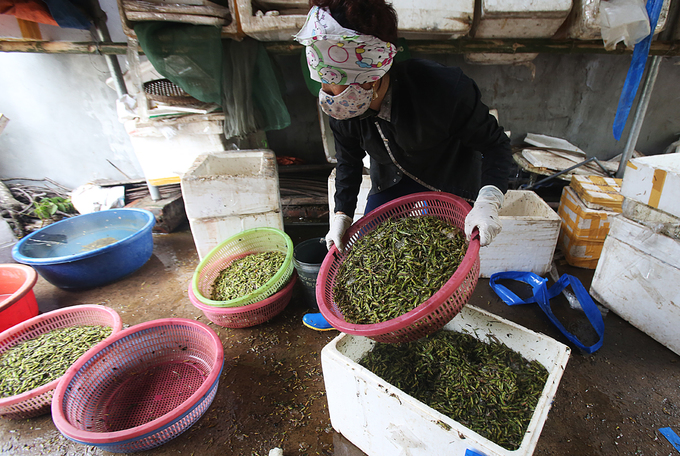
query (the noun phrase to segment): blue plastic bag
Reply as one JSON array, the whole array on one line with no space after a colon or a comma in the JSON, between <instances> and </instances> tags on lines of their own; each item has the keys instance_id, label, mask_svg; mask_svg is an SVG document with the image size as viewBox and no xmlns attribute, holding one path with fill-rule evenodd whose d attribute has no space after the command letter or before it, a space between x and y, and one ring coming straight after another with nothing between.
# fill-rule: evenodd
<instances>
[{"instance_id":1,"label":"blue plastic bag","mask_svg":"<svg viewBox=\"0 0 680 456\"><path fill-rule=\"evenodd\" d=\"M559 280L548 289L547 280L531 272L508 271L493 274L490 278L490 286L506 304L513 305L537 303L551 321L565 336L571 342L586 353L592 353L598 350L603 344L604 330L604 324L601 313L586 290L578 279L568 274L562 275ZM590 346L585 346L572 334L565 328L553 313L550 304L550 300L559 295L567 286L571 286L578 301L585 314L599 337L599 341ZM533 296L524 300L520 298L506 287L496 282L504 279L512 280L528 284L532 288Z\"/></svg>"}]
</instances>

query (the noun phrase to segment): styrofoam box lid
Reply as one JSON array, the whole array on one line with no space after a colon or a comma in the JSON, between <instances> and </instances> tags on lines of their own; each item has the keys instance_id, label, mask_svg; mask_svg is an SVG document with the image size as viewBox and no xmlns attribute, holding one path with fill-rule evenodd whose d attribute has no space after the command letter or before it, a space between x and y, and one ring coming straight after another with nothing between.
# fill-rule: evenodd
<instances>
[{"instance_id":1,"label":"styrofoam box lid","mask_svg":"<svg viewBox=\"0 0 680 456\"><path fill-rule=\"evenodd\" d=\"M663 262L680 269L680 241L656 232L647 226L640 224L621 215L613 218L610 227L609 236L629 245L636 249L652 256Z\"/></svg>"},{"instance_id":2,"label":"styrofoam box lid","mask_svg":"<svg viewBox=\"0 0 680 456\"><path fill-rule=\"evenodd\" d=\"M393 0L392 4L398 15L400 31L431 31L455 33L469 30L472 17L474 13L474 0L421 0L417 2L410 0Z\"/></svg>"},{"instance_id":3,"label":"styrofoam box lid","mask_svg":"<svg viewBox=\"0 0 680 456\"><path fill-rule=\"evenodd\" d=\"M667 154L643 157L631 159L629 163L636 165L640 165L652 167L652 168L665 170L669 172L680 174L680 154L675 154ZM625 176L624 181L625 183Z\"/></svg>"},{"instance_id":4,"label":"styrofoam box lid","mask_svg":"<svg viewBox=\"0 0 680 456\"><path fill-rule=\"evenodd\" d=\"M561 14L570 11L572 6L572 0L533 0L529 2L525 0L482 0L482 7L485 14L521 13L540 12L552 12Z\"/></svg>"},{"instance_id":5,"label":"styrofoam box lid","mask_svg":"<svg viewBox=\"0 0 680 456\"><path fill-rule=\"evenodd\" d=\"M428 454L455 454L446 451L452 449L481 447L488 455L531 455L537 442L571 352L569 347L547 336L535 332L474 306L468 305L442 329L470 334L481 340L490 339L501 342L527 359L537 361L547 368L549 376L521 444L517 450L510 451L485 438L458 422L438 412L381 379L358 363L365 354L373 348L375 342L365 337L341 334L322 349L322 362L329 399L347 393L328 390L328 386L341 387L333 383L333 379L327 379L328 371L341 367L376 388L374 393L397 399L398 403L423 417L422 423L413 422L411 431L423 444L415 448L413 455L427 454L437 442L445 442L446 447L437 448L437 452ZM363 429L361 438L367 438L375 443L375 439L388 436L380 435L380 429ZM332 420L335 413L343 414L342 410L331 409L328 401ZM352 442L353 435L344 435ZM358 424L353 422L348 425L355 428ZM381 413L378 409L369 413ZM381 454L387 454L384 448Z\"/></svg>"}]
</instances>

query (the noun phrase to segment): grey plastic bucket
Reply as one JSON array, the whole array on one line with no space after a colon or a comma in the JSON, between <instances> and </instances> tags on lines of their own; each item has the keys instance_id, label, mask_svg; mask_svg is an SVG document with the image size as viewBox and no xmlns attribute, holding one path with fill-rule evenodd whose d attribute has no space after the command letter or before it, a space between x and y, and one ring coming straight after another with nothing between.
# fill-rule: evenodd
<instances>
[{"instance_id":1,"label":"grey plastic bucket","mask_svg":"<svg viewBox=\"0 0 680 456\"><path fill-rule=\"evenodd\" d=\"M325 238L313 238L302 242L294 248L293 262L303 287L303 295L307 306L318 311L318 305L316 301L316 282L320 267L328 251L325 242Z\"/></svg>"}]
</instances>

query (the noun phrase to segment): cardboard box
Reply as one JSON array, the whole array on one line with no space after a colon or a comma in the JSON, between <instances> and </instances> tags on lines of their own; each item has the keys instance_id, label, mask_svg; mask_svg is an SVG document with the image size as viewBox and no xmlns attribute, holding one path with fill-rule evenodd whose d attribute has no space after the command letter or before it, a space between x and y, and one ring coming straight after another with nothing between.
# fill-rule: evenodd
<instances>
[{"instance_id":1,"label":"cardboard box","mask_svg":"<svg viewBox=\"0 0 680 456\"><path fill-rule=\"evenodd\" d=\"M680 154L667 154L638 158L628 161L621 189L623 196L665 212L676 217L680 217L680 175Z\"/></svg>"},{"instance_id":2,"label":"cardboard box","mask_svg":"<svg viewBox=\"0 0 680 456\"><path fill-rule=\"evenodd\" d=\"M532 331L468 304L443 330L466 332L481 340L489 338L496 339L528 359L540 362L550 373L520 447L515 452L504 449L456 421L438 412L393 386L357 363L376 343L365 337L340 334L321 351L321 359L331 424L334 429L367 454L373 456L409 455L413 456L464 455L468 448L489 456L514 455L531 455L538 440L570 354L569 347L546 336Z\"/></svg>"},{"instance_id":3,"label":"cardboard box","mask_svg":"<svg viewBox=\"0 0 680 456\"><path fill-rule=\"evenodd\" d=\"M621 195L621 187L622 179L610 178L592 175L588 176L574 174L571 179L570 186L580 198L586 207L593 209L606 210L620 213L623 200L623 195Z\"/></svg>"},{"instance_id":4,"label":"cardboard box","mask_svg":"<svg viewBox=\"0 0 680 456\"><path fill-rule=\"evenodd\" d=\"M614 212L588 208L571 187L564 187L560 202L558 209L558 213L562 221L562 227L569 231L570 236L581 240L600 241L604 240L609 230L610 223L609 219L617 214Z\"/></svg>"},{"instance_id":5,"label":"cardboard box","mask_svg":"<svg viewBox=\"0 0 680 456\"><path fill-rule=\"evenodd\" d=\"M594 274L589 293L598 301L613 311L622 318L680 356L680 280L680 241L655 232L649 228L619 215L613 220L609 235L605 241L600 260Z\"/></svg>"}]
</instances>

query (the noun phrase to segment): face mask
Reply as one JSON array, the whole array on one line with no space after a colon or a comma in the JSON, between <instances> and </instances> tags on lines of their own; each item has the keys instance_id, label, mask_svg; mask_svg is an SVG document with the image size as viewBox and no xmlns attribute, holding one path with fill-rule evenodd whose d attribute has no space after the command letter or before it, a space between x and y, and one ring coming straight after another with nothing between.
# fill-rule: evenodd
<instances>
[{"instance_id":1,"label":"face mask","mask_svg":"<svg viewBox=\"0 0 680 456\"><path fill-rule=\"evenodd\" d=\"M328 94L321 89L319 93L319 103L323 111L329 116L339 120L346 120L363 114L368 110L373 97L373 89L363 89L359 84L350 84L344 91L335 96Z\"/></svg>"}]
</instances>

